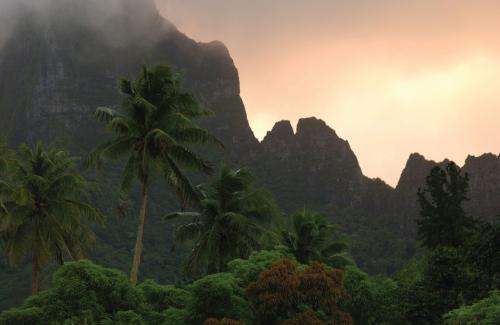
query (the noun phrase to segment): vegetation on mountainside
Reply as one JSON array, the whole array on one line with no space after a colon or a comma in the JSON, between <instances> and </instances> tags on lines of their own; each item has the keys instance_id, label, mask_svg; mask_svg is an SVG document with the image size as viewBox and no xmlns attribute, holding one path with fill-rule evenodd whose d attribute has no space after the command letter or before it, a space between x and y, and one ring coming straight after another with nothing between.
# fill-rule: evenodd
<instances>
[{"instance_id":1,"label":"vegetation on mountainside","mask_svg":"<svg viewBox=\"0 0 500 325\"><path fill-rule=\"evenodd\" d=\"M478 221L466 215L462 206L468 197L468 179L452 162L444 168L437 167L430 172L424 189L416 193L421 209L418 232L422 253L402 268L392 266L397 273L391 278L384 275L370 276L350 259L347 240L325 215L305 209L292 214L287 222L281 223L281 214L271 194L255 187L253 174L246 168L236 169L223 165L219 173L203 185L194 187L181 167L209 173L212 165L192 152L192 145L219 141L192 121L205 113L188 94L181 92L178 78L168 66L145 67L136 82L122 81L122 90L127 97L121 112L102 107L94 114L114 132L114 137L90 154L89 162L99 165L103 160L127 157L120 192L128 196L135 180L140 183L140 219L130 280L122 271L101 266L87 260L66 263L66 259L80 259L93 243L92 224L103 220L102 214L89 204L89 185L77 170L76 160L65 151L52 148L22 146L17 155L0 140L0 249L13 262L32 262L33 295L20 306L0 312L0 324L148 324L183 325L352 325L445 324L449 325L496 324L500 321L500 225ZM150 279L137 283L147 203L156 188L151 183L155 176L162 176L181 205L181 212L160 211L170 222L177 222L174 237L192 250L185 254L184 279L163 286ZM38 294L38 275L43 266L57 267L51 286ZM352 219L342 226L356 227ZM416 251L406 247L410 257ZM369 235L364 229L358 236ZM333 214L340 220L343 214Z\"/></svg>"}]
</instances>

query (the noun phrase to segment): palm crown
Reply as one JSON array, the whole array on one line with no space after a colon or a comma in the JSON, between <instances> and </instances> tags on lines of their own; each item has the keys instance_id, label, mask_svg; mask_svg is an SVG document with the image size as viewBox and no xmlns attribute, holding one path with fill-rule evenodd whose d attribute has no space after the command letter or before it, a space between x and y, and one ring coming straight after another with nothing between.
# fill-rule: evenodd
<instances>
[{"instance_id":1,"label":"palm crown","mask_svg":"<svg viewBox=\"0 0 500 325\"><path fill-rule=\"evenodd\" d=\"M185 271L188 276L194 276L209 273L221 272L225 270L227 262L236 258L247 258L253 250L258 249L261 245L263 236L273 235L265 226L271 225L279 218L279 213L275 203L268 193L253 188L254 176L246 169L234 170L226 166L222 166L220 173L216 179L205 188L201 190L204 195L200 205L199 212L180 212L167 215L167 219L187 218L189 221L179 226L175 231L176 241L181 242L194 241L194 246L185 264Z\"/></svg>"},{"instance_id":2,"label":"palm crown","mask_svg":"<svg viewBox=\"0 0 500 325\"><path fill-rule=\"evenodd\" d=\"M336 239L337 227L329 223L324 215L319 213L315 213L305 209L292 215L292 224L291 231L282 231L282 237L283 243L287 246L290 251L300 263L308 264L314 261L322 262L329 265L337 267L342 267L351 262L343 253L348 247L347 243L343 240Z\"/></svg>"},{"instance_id":3,"label":"palm crown","mask_svg":"<svg viewBox=\"0 0 500 325\"><path fill-rule=\"evenodd\" d=\"M89 247L94 241L94 234L90 227L90 223L104 221L101 213L86 203L84 198L87 194L88 184L83 177L76 173L76 158L69 156L65 151L54 149L45 150L43 145L39 143L32 149L26 145L21 146L22 160L13 160L13 184L2 183L2 199L4 208L1 216L3 220L0 236L2 247L12 264L16 264L31 251L33 267L33 293L37 293L38 288L37 275L41 268L51 261L55 261L62 264L65 258L81 258Z\"/></svg>"},{"instance_id":4,"label":"palm crown","mask_svg":"<svg viewBox=\"0 0 500 325\"><path fill-rule=\"evenodd\" d=\"M129 192L133 180L137 178L142 182L147 183L151 182L151 177L157 173L162 174L167 182L184 202L196 202L200 195L181 170L180 166L187 167L207 172L212 170L210 163L197 155L185 145L189 144L220 143L213 135L198 126L194 119L211 114L209 110L203 108L188 94L181 91L180 84L180 77L168 66L160 65L151 67L145 66L139 78L133 82L125 79L121 80L121 92L127 96L123 105L124 111L119 111L105 107L98 108L94 114L97 119L106 123L109 129L114 133L115 137L99 146L90 156L90 161L100 164L103 159L117 159L127 156L128 160L124 172L122 188L125 192Z\"/></svg>"}]
</instances>

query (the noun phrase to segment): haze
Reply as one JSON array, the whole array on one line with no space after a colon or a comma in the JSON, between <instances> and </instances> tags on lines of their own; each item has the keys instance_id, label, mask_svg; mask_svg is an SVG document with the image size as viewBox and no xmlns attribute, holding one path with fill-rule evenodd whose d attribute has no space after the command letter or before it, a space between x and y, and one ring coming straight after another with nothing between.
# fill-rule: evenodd
<instances>
[{"instance_id":1,"label":"haze","mask_svg":"<svg viewBox=\"0 0 500 325\"><path fill-rule=\"evenodd\" d=\"M419 152L434 160L449 158L462 163L468 154L479 155L486 152L500 153L500 42L498 36L500 25L500 1L427 0L423 1L377 0L354 1L350 0L251 0L156 0L163 15L177 25L181 31L200 41L221 40L227 45L240 72L242 95L245 102L250 123L257 137L262 138L277 120L288 119L295 123L298 118L313 115L323 119L350 143L358 158L365 174L371 177L380 177L394 186L410 153Z\"/></svg>"}]
</instances>

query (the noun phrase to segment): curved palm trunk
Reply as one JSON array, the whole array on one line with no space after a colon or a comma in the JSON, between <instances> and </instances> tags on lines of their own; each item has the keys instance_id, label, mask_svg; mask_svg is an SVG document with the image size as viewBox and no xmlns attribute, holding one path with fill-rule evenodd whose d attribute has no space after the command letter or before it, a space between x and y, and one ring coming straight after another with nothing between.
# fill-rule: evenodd
<instances>
[{"instance_id":1,"label":"curved palm trunk","mask_svg":"<svg viewBox=\"0 0 500 325\"><path fill-rule=\"evenodd\" d=\"M39 290L39 284L38 279L39 267L37 255L33 254L32 259L32 294L33 296L38 294Z\"/></svg>"},{"instance_id":2,"label":"curved palm trunk","mask_svg":"<svg viewBox=\"0 0 500 325\"><path fill-rule=\"evenodd\" d=\"M130 278L131 283L135 286L137 282L139 269L141 258L143 245L144 229L146 213L148 200L149 188L147 180L145 180L142 185L143 185L142 196L142 200L140 212L140 216L135 246L132 266Z\"/></svg>"}]
</instances>

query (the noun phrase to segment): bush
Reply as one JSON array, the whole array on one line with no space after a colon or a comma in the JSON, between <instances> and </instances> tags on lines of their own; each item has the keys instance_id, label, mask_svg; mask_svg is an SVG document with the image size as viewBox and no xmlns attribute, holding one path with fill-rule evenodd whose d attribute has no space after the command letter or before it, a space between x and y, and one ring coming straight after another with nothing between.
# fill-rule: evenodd
<instances>
[{"instance_id":1,"label":"bush","mask_svg":"<svg viewBox=\"0 0 500 325\"><path fill-rule=\"evenodd\" d=\"M444 316L446 324L451 325L495 325L500 324L500 291L493 291L490 296L472 305L459 308L451 311Z\"/></svg>"},{"instance_id":2,"label":"bush","mask_svg":"<svg viewBox=\"0 0 500 325\"><path fill-rule=\"evenodd\" d=\"M240 286L246 287L251 282L255 281L261 272L265 270L274 263L288 256L286 247L279 246L274 250L265 250L253 252L248 259L237 259L228 263L228 269L238 279Z\"/></svg>"},{"instance_id":3,"label":"bush","mask_svg":"<svg viewBox=\"0 0 500 325\"><path fill-rule=\"evenodd\" d=\"M0 314L0 324L10 325L23 324L38 324L43 317L43 309L36 307L31 307L29 308L15 308L5 311Z\"/></svg>"},{"instance_id":4,"label":"bush","mask_svg":"<svg viewBox=\"0 0 500 325\"><path fill-rule=\"evenodd\" d=\"M250 307L245 297L245 293L244 289L240 287L236 278L231 273L220 273L207 276L197 281L187 287L191 292L193 298L188 308L189 316L186 322L191 325L202 324L206 320L212 318L220 319L224 318L237 319L247 322L251 321L251 314Z\"/></svg>"},{"instance_id":5,"label":"bush","mask_svg":"<svg viewBox=\"0 0 500 325\"><path fill-rule=\"evenodd\" d=\"M161 285L152 280L147 280L137 287L144 296L148 309L159 312L165 311L171 307L178 308L186 308L191 300L191 295L189 291L170 285Z\"/></svg>"},{"instance_id":6,"label":"bush","mask_svg":"<svg viewBox=\"0 0 500 325\"><path fill-rule=\"evenodd\" d=\"M114 319L118 312L125 311L142 311L144 306L144 300L139 290L131 286L127 277L119 271L98 266L86 260L68 263L63 266L55 273L52 287L36 296L29 298L21 308L3 312L0 316L6 318L22 314L26 317L36 318L36 324L44 324L63 323L67 320L76 323L90 323L108 319Z\"/></svg>"},{"instance_id":7,"label":"bush","mask_svg":"<svg viewBox=\"0 0 500 325\"><path fill-rule=\"evenodd\" d=\"M398 302L398 287L395 281L388 278L380 277L371 277L367 274L354 266L348 266L345 271L345 285L346 289L352 298L344 304L345 309L350 313L353 318L355 324L374 325L379 325L400 324L400 312Z\"/></svg>"}]
</instances>

